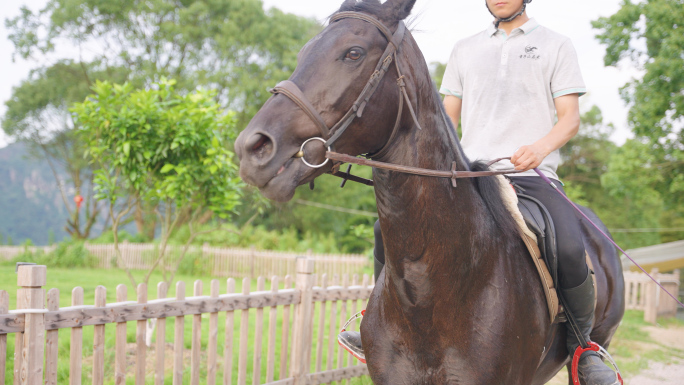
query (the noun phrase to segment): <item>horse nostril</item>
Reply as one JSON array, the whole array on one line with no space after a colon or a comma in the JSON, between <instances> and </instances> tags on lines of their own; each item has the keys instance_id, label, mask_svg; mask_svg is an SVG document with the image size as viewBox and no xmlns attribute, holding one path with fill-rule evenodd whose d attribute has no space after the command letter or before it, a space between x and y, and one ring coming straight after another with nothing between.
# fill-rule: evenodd
<instances>
[{"instance_id":1,"label":"horse nostril","mask_svg":"<svg viewBox=\"0 0 684 385\"><path fill-rule=\"evenodd\" d=\"M253 145L252 150L252 151L256 151L264 145L265 145L268 138L262 135L258 134L258 135L262 137Z\"/></svg>"},{"instance_id":2,"label":"horse nostril","mask_svg":"<svg viewBox=\"0 0 684 385\"><path fill-rule=\"evenodd\" d=\"M254 133L245 144L245 149L253 156L259 159L263 159L267 157L272 154L274 145L272 140L268 136L258 133Z\"/></svg>"}]
</instances>

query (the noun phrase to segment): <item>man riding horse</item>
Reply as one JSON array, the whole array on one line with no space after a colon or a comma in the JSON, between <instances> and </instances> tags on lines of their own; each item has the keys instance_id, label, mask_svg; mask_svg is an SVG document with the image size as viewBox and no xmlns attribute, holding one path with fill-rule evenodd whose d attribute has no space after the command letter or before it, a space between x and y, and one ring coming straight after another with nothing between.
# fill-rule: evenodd
<instances>
[{"instance_id":1,"label":"man riding horse","mask_svg":"<svg viewBox=\"0 0 684 385\"><path fill-rule=\"evenodd\" d=\"M586 261L580 226L573 208L532 170L536 167L560 186L556 170L561 161L559 149L578 133L580 122L578 97L586 93L576 54L570 39L540 25L526 14L526 6L533 0L486 0L486 6L495 19L484 31L456 43L451 54L440 90L444 97L444 108L456 128L461 121L463 150L470 159L494 159L509 154L516 170L525 171L509 178L516 188L541 201L552 216L557 236L558 267L561 291L585 338L588 342L594 318L594 285ZM579 364L579 372L582 382L588 385L611 385L619 383L615 373L605 366L596 352L589 351L582 354ZM365 358L359 332L344 331L339 337L340 343L356 357ZM375 223L375 277L379 277L385 258L380 225ZM573 333L569 331L567 341L568 353L572 356L580 343ZM501 161L493 165L494 170L510 167L509 161ZM530 109L520 106L537 106Z\"/></svg>"},{"instance_id":2,"label":"man riding horse","mask_svg":"<svg viewBox=\"0 0 684 385\"><path fill-rule=\"evenodd\" d=\"M499 179L480 161L471 162L469 158L494 158L514 153L513 162L520 173L537 166L552 179L559 161L557 150L576 133L579 123L577 98L585 91L570 41L526 19L523 0L488 1L488 6L497 19L495 26L456 45L443 84L444 101L436 92L425 59L403 20L410 14L416 0L345 0L326 28L301 49L294 74L274 88L273 94L235 141L242 179L258 188L267 198L283 202L292 199L298 186L310 183L325 172L339 175L340 162L361 163L360 154L374 161L373 181L379 217L375 255L377 280L358 334L343 333L339 340L359 355L365 352L369 374L374 384L473 384L540 385L549 381L568 361L565 327L553 321L557 306L547 306L545 290L533 260L509 207ZM607 347L624 313L624 283L617 254L610 242L559 204L531 175L513 178L519 189L545 203L555 212L554 222L559 223L561 291L581 330L581 335ZM581 368L584 384L615 384L615 373L604 370L600 359L592 354L583 354ZM594 288L584 258L585 251L591 260L599 290L595 312L593 306ZM455 127L463 111L464 144L460 144ZM579 343L569 334L568 343L570 350Z\"/></svg>"}]
</instances>

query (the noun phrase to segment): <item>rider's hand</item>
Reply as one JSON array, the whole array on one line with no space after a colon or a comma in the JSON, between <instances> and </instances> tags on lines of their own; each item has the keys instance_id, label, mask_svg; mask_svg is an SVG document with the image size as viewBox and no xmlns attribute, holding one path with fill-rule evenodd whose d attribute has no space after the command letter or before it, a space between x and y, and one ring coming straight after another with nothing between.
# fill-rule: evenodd
<instances>
[{"instance_id":1,"label":"rider's hand","mask_svg":"<svg viewBox=\"0 0 684 385\"><path fill-rule=\"evenodd\" d=\"M543 160L549 154L540 145L536 144L523 146L518 149L512 157L511 161L514 165L516 170L526 171L537 167L541 164Z\"/></svg>"}]
</instances>

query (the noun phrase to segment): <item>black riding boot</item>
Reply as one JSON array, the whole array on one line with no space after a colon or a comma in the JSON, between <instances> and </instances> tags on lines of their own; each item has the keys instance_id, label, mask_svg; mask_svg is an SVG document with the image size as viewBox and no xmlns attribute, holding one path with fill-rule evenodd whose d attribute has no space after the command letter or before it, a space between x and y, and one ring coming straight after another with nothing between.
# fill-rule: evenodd
<instances>
[{"instance_id":1,"label":"black riding boot","mask_svg":"<svg viewBox=\"0 0 684 385\"><path fill-rule=\"evenodd\" d=\"M567 304L568 310L572 313L585 340L589 341L590 334L594 317L594 305L595 291L593 281L589 271L586 278L582 284L574 288L568 289L561 288L562 294ZM616 373L605 365L598 354L598 353L591 351L582 354L579 362L578 373L582 385L615 385L619 384ZM580 344L578 338L567 325L567 348L571 358Z\"/></svg>"}]
</instances>

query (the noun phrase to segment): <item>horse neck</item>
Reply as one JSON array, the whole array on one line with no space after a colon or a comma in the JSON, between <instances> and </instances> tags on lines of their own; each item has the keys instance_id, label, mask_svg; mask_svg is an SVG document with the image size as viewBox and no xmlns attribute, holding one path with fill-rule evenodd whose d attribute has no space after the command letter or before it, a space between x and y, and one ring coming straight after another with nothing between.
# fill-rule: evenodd
<instances>
[{"instance_id":1,"label":"horse neck","mask_svg":"<svg viewBox=\"0 0 684 385\"><path fill-rule=\"evenodd\" d=\"M488 221L489 213L472 179L459 179L457 187L453 187L449 179L418 176L375 169L374 176L376 187L376 197L386 253L386 279L393 283L387 286L392 290L404 291L408 286L414 289L412 294L403 293L397 297L404 299L409 298L407 306L416 306L410 298L423 302L439 300L430 296L434 288L443 285L454 288L451 292L465 294L468 290L469 276L482 273L483 259L474 260L480 253L473 248L487 240L478 239L484 232L478 230L478 226ZM412 93L420 110L416 111L422 130L418 129L410 116L403 119L401 131L385 161L391 163L437 170L449 170L455 161L459 170L467 170L468 166L452 127L445 121L440 99L429 80L418 78L413 83L423 83L424 87L416 87ZM453 285L464 285L460 289Z\"/></svg>"}]
</instances>

